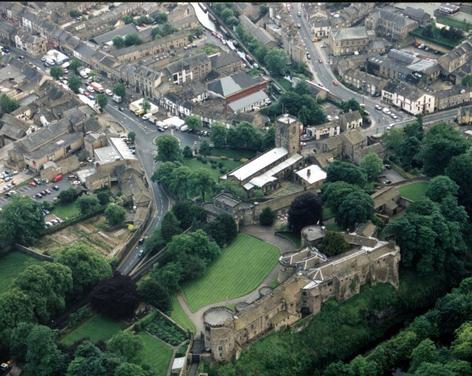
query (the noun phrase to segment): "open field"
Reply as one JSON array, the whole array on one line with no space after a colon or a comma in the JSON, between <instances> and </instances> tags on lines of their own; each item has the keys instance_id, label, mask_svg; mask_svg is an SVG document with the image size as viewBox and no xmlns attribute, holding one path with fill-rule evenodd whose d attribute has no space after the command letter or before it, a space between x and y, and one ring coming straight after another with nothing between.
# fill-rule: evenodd
<instances>
[{"instance_id":1,"label":"open field","mask_svg":"<svg viewBox=\"0 0 472 376\"><path fill-rule=\"evenodd\" d=\"M137 335L142 339L144 347L138 355L144 363L150 366L156 372L158 376L165 376L170 362L172 358L172 349L167 345L164 342L160 341L147 333L142 332Z\"/></svg>"},{"instance_id":2,"label":"open field","mask_svg":"<svg viewBox=\"0 0 472 376\"><path fill-rule=\"evenodd\" d=\"M417 201L421 200L425 198L425 193L428 187L429 183L427 182L414 182L416 183L412 183L404 185L399 187L399 189L401 196L411 200L413 201Z\"/></svg>"},{"instance_id":3,"label":"open field","mask_svg":"<svg viewBox=\"0 0 472 376\"><path fill-rule=\"evenodd\" d=\"M56 205L52 211L52 213L65 220L68 219L78 216L80 214L80 210L77 204L77 201L74 202L66 204L60 204Z\"/></svg>"},{"instance_id":4,"label":"open field","mask_svg":"<svg viewBox=\"0 0 472 376\"><path fill-rule=\"evenodd\" d=\"M182 308L176 297L177 296L173 296L171 300L171 308L169 316L170 317L177 323L184 328L195 334L196 330L195 326L185 313Z\"/></svg>"},{"instance_id":5,"label":"open field","mask_svg":"<svg viewBox=\"0 0 472 376\"><path fill-rule=\"evenodd\" d=\"M208 269L203 277L191 283L183 288L183 292L189 306L192 311L196 311L200 308L206 305L242 296L256 289L270 271L274 268L277 263L279 255L279 251L275 246L253 237L245 234L240 234L231 245L224 249L221 255Z\"/></svg>"},{"instance_id":6,"label":"open field","mask_svg":"<svg viewBox=\"0 0 472 376\"><path fill-rule=\"evenodd\" d=\"M42 262L32 257L18 251L12 251L0 256L0 294L8 290L12 282L16 277L20 273L26 268L31 265Z\"/></svg>"},{"instance_id":7,"label":"open field","mask_svg":"<svg viewBox=\"0 0 472 376\"><path fill-rule=\"evenodd\" d=\"M123 328L125 324L115 321L113 321L100 315L95 315L78 326L63 337L61 341L66 345L69 346L78 340L85 338L89 338L92 342L105 341L109 339Z\"/></svg>"},{"instance_id":8,"label":"open field","mask_svg":"<svg viewBox=\"0 0 472 376\"><path fill-rule=\"evenodd\" d=\"M104 215L100 215L67 227L59 231L42 237L38 243L33 247L40 253L54 254L60 248L72 243L79 241L84 242L92 247L98 252L108 257L112 254L115 249L125 242L129 235L127 228L122 228L112 231L107 231L106 221Z\"/></svg>"}]
</instances>

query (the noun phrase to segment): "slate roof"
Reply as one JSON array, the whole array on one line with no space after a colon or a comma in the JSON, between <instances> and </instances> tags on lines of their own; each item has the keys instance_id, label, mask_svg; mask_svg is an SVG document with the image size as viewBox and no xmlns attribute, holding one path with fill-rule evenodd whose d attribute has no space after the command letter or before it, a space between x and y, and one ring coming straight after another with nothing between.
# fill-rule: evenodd
<instances>
[{"instance_id":1,"label":"slate roof","mask_svg":"<svg viewBox=\"0 0 472 376\"><path fill-rule=\"evenodd\" d=\"M224 97L230 96L240 91L253 86L263 81L263 77L252 77L245 72L239 72L229 76L227 76L217 80L208 83L208 90L209 90Z\"/></svg>"},{"instance_id":2,"label":"slate roof","mask_svg":"<svg viewBox=\"0 0 472 376\"><path fill-rule=\"evenodd\" d=\"M359 27L343 28L342 28L333 32L332 31L333 38L337 41L347 40L354 39L363 39L368 37L366 28L363 26L357 26Z\"/></svg>"},{"instance_id":3,"label":"slate roof","mask_svg":"<svg viewBox=\"0 0 472 376\"><path fill-rule=\"evenodd\" d=\"M0 124L3 124L0 130L0 134L14 140L17 140L25 136L26 131L29 127L29 125L13 116L9 114L4 114L0 120Z\"/></svg>"},{"instance_id":4,"label":"slate roof","mask_svg":"<svg viewBox=\"0 0 472 376\"><path fill-rule=\"evenodd\" d=\"M214 55L210 57L211 63L212 68L217 70L218 69L226 66L232 64L239 62L240 61L240 57L233 53L223 53L225 54Z\"/></svg>"},{"instance_id":5,"label":"slate roof","mask_svg":"<svg viewBox=\"0 0 472 376\"><path fill-rule=\"evenodd\" d=\"M182 71L183 69L188 70L195 66L201 65L207 63L209 59L205 52L197 55L185 57L171 64L166 67L166 71L171 75L178 72Z\"/></svg>"}]
</instances>

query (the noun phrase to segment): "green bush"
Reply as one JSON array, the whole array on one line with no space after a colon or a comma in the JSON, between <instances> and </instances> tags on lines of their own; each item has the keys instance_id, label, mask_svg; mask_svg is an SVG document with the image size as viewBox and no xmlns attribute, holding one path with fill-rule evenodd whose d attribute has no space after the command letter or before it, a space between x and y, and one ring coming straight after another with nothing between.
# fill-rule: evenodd
<instances>
[{"instance_id":1,"label":"green bush","mask_svg":"<svg viewBox=\"0 0 472 376\"><path fill-rule=\"evenodd\" d=\"M153 335L174 346L178 345L187 339L187 334L185 333L171 322L162 316L157 314L156 317L150 322L145 325L143 325L147 331Z\"/></svg>"}]
</instances>

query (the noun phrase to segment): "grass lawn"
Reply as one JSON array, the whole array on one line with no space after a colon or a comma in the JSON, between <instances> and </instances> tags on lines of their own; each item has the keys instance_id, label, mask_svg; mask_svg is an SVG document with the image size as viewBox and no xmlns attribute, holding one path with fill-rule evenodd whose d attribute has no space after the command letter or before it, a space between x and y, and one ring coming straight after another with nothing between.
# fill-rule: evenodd
<instances>
[{"instance_id":1,"label":"grass lawn","mask_svg":"<svg viewBox=\"0 0 472 376\"><path fill-rule=\"evenodd\" d=\"M425 198L425 193L430 183L426 182L414 182L416 183L412 183L404 185L399 187L399 189L401 196L411 200L414 201L418 201Z\"/></svg>"},{"instance_id":2,"label":"grass lawn","mask_svg":"<svg viewBox=\"0 0 472 376\"><path fill-rule=\"evenodd\" d=\"M276 265L279 255L279 251L275 246L253 237L245 234L240 234L231 245L224 249L221 255L208 269L203 277L184 287L183 292L192 311L196 311L200 308L207 305L229 299L240 297L254 290L262 282L265 277Z\"/></svg>"},{"instance_id":3,"label":"grass lawn","mask_svg":"<svg viewBox=\"0 0 472 376\"><path fill-rule=\"evenodd\" d=\"M177 323L185 329L189 330L193 333L197 332L196 331L195 325L193 323L188 317L183 310L179 302L178 301L176 296L171 297L171 310L169 316Z\"/></svg>"},{"instance_id":4,"label":"grass lawn","mask_svg":"<svg viewBox=\"0 0 472 376\"><path fill-rule=\"evenodd\" d=\"M63 219L69 219L77 216L80 214L80 210L78 206L76 201L74 201L74 202L66 204L60 204L56 205L52 211L54 214Z\"/></svg>"},{"instance_id":5,"label":"grass lawn","mask_svg":"<svg viewBox=\"0 0 472 376\"><path fill-rule=\"evenodd\" d=\"M226 149L216 148L212 148L212 156L216 156L220 157L225 156L225 157L235 159L247 158L249 159L254 157L256 153L254 151L244 150Z\"/></svg>"},{"instance_id":6,"label":"grass lawn","mask_svg":"<svg viewBox=\"0 0 472 376\"><path fill-rule=\"evenodd\" d=\"M21 272L26 268L31 265L40 263L40 261L30 256L25 254L18 251L12 251L0 256L0 294L8 290L11 284L16 277Z\"/></svg>"},{"instance_id":7,"label":"grass lawn","mask_svg":"<svg viewBox=\"0 0 472 376\"><path fill-rule=\"evenodd\" d=\"M167 370L173 354L172 349L167 345L164 342L160 341L147 333L142 332L137 335L142 339L144 346L139 355L144 363L148 365L155 371L158 376L164 376L167 374Z\"/></svg>"},{"instance_id":8,"label":"grass lawn","mask_svg":"<svg viewBox=\"0 0 472 376\"><path fill-rule=\"evenodd\" d=\"M74 342L83 338L89 338L93 342L106 341L122 329L124 328L124 324L104 317L100 315L96 315L81 324L63 337L61 341L68 346L72 345Z\"/></svg>"},{"instance_id":9,"label":"grass lawn","mask_svg":"<svg viewBox=\"0 0 472 376\"><path fill-rule=\"evenodd\" d=\"M198 168L202 168L208 170L212 178L217 182L219 177L223 175L218 168L213 168L209 161L206 164L194 158L190 159L184 159L184 164L188 167L193 171ZM233 160L218 160L218 164L220 161L228 172L234 169L240 165L240 163Z\"/></svg>"}]
</instances>

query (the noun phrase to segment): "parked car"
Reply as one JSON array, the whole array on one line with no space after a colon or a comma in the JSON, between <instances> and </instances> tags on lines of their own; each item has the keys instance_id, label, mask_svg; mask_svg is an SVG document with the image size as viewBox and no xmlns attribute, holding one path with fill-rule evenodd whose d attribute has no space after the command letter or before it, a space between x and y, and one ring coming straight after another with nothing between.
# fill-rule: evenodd
<instances>
[{"instance_id":1,"label":"parked car","mask_svg":"<svg viewBox=\"0 0 472 376\"><path fill-rule=\"evenodd\" d=\"M110 89L106 89L105 92L106 95L111 96L113 95L113 93Z\"/></svg>"},{"instance_id":2,"label":"parked car","mask_svg":"<svg viewBox=\"0 0 472 376\"><path fill-rule=\"evenodd\" d=\"M61 188L57 185L55 185L51 188L54 190L59 191L60 189Z\"/></svg>"},{"instance_id":3,"label":"parked car","mask_svg":"<svg viewBox=\"0 0 472 376\"><path fill-rule=\"evenodd\" d=\"M382 107L381 106L377 104L376 106L375 104L375 109L379 111L383 110L382 109Z\"/></svg>"},{"instance_id":4,"label":"parked car","mask_svg":"<svg viewBox=\"0 0 472 376\"><path fill-rule=\"evenodd\" d=\"M138 253L138 257L140 258L144 256L144 249L140 249Z\"/></svg>"}]
</instances>

